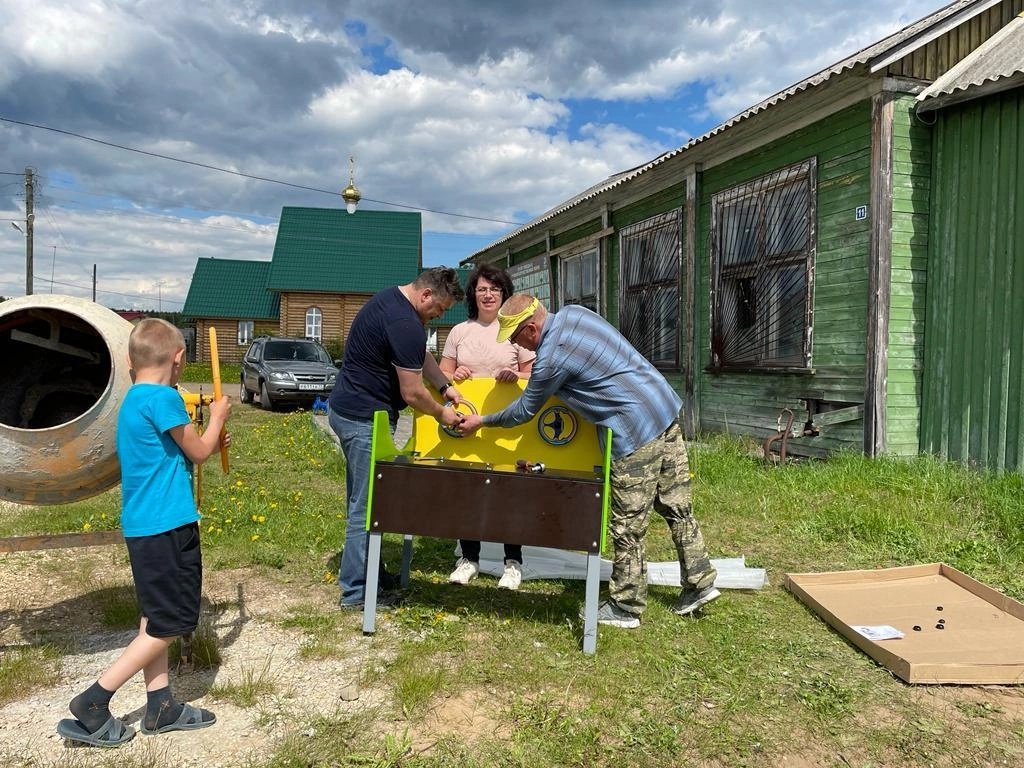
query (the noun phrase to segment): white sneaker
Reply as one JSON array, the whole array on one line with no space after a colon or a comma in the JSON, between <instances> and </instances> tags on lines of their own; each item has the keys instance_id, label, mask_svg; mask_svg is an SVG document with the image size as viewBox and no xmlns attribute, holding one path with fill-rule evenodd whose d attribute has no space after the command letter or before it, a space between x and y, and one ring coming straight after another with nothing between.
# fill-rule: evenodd
<instances>
[{"instance_id":1,"label":"white sneaker","mask_svg":"<svg viewBox=\"0 0 1024 768\"><path fill-rule=\"evenodd\" d=\"M507 559L505 561L503 574L498 583L499 588L511 590L518 590L522 581L522 573L520 564L514 560Z\"/></svg>"},{"instance_id":2,"label":"white sneaker","mask_svg":"<svg viewBox=\"0 0 1024 768\"><path fill-rule=\"evenodd\" d=\"M464 557L460 557L456 564L455 568L449 577L449 582L457 584L466 585L479 574L479 564Z\"/></svg>"}]
</instances>

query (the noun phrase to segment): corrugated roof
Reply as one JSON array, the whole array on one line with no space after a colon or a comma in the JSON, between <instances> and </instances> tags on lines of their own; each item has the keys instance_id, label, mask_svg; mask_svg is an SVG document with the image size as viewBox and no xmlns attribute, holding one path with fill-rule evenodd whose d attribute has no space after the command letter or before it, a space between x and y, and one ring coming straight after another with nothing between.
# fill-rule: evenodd
<instances>
[{"instance_id":1,"label":"corrugated roof","mask_svg":"<svg viewBox=\"0 0 1024 768\"><path fill-rule=\"evenodd\" d=\"M819 85L838 75L858 67L867 67L886 58L892 52L898 50L904 56L930 40L929 31L954 16L961 15L966 20L997 4L1000 0L957 0L870 46L769 97L682 146L664 153L646 164L614 175L569 200L559 204L542 215L519 227L468 257L465 261L470 261L482 254L536 227L575 206L619 186L651 169L796 94Z\"/></svg>"},{"instance_id":2,"label":"corrugated roof","mask_svg":"<svg viewBox=\"0 0 1024 768\"><path fill-rule=\"evenodd\" d=\"M410 282L419 272L421 256L421 217L419 212L357 210L353 215L342 209L283 207L267 287L279 291L319 291L341 293L374 293L386 287Z\"/></svg>"},{"instance_id":3,"label":"corrugated roof","mask_svg":"<svg viewBox=\"0 0 1024 768\"><path fill-rule=\"evenodd\" d=\"M994 84L1005 79L1007 87L1024 77L1024 13L1022 13L986 41L974 51L941 76L917 97L919 103L918 112L936 109L949 102L970 98L970 91L986 90L983 86Z\"/></svg>"},{"instance_id":4,"label":"corrugated roof","mask_svg":"<svg viewBox=\"0 0 1024 768\"><path fill-rule=\"evenodd\" d=\"M198 258L182 313L189 318L237 317L243 319L277 319L279 315L279 297L267 289L267 279L271 266L270 262L209 258Z\"/></svg>"}]
</instances>

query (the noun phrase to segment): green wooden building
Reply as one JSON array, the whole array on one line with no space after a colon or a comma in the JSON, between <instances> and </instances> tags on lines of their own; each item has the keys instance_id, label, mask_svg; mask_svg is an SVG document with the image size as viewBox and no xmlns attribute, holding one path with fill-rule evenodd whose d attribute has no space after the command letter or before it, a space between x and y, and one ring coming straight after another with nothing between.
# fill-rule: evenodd
<instances>
[{"instance_id":1,"label":"green wooden building","mask_svg":"<svg viewBox=\"0 0 1024 768\"><path fill-rule=\"evenodd\" d=\"M1024 0L960 0L766 99L685 145L591 187L468 258L507 265L519 289L540 295L554 308L581 303L601 313L666 374L684 398L688 433L724 431L766 439L784 434L788 452L822 456L843 449L909 455L925 450L988 464L1021 468L1024 458L1020 445L1022 328L1021 291L1006 280L1024 280L1020 224L993 221L1002 210L1010 222L1021 221L1020 81L1022 45L1014 48L998 95L984 87L980 104L928 108L927 90L1024 12ZM964 425L962 411L970 403L971 421Z\"/></svg>"},{"instance_id":2,"label":"green wooden building","mask_svg":"<svg viewBox=\"0 0 1024 768\"><path fill-rule=\"evenodd\" d=\"M261 262L221 259L198 259L183 312L197 326L197 360L209 361L208 327L217 327L219 355L223 361L239 361L255 334L265 333L344 342L356 313L373 294L384 288L409 282L420 272L422 261L421 217L419 213L361 210L349 215L344 209L283 207L271 261Z\"/></svg>"},{"instance_id":3,"label":"green wooden building","mask_svg":"<svg viewBox=\"0 0 1024 768\"><path fill-rule=\"evenodd\" d=\"M182 312L195 326L195 360L210 362L209 329L216 328L218 357L223 362L238 362L254 336L263 333L278 333L279 297L265 288L270 270L270 262L211 258L198 258Z\"/></svg>"},{"instance_id":4,"label":"green wooden building","mask_svg":"<svg viewBox=\"0 0 1024 768\"><path fill-rule=\"evenodd\" d=\"M1024 15L1018 16L918 96L918 116L931 124L934 145L927 273L927 303L920 449L989 467L1024 469L1024 127Z\"/></svg>"}]
</instances>

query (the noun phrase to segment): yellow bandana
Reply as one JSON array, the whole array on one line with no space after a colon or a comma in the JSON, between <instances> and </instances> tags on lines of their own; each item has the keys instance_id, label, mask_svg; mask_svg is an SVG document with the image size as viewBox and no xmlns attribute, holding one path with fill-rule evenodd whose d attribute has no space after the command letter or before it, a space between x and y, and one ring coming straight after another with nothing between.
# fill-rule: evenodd
<instances>
[{"instance_id":1,"label":"yellow bandana","mask_svg":"<svg viewBox=\"0 0 1024 768\"><path fill-rule=\"evenodd\" d=\"M511 337L522 323L531 317L537 310L539 306L539 300L535 297L532 302L522 311L514 315L503 315L499 309L498 318L500 327L497 337L498 343L503 342Z\"/></svg>"}]
</instances>

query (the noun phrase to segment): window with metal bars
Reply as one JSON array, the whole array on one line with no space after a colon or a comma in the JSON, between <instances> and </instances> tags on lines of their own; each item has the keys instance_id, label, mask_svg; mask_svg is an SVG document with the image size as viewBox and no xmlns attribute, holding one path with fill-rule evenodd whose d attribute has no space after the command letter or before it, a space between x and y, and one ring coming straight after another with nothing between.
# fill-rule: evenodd
<instances>
[{"instance_id":1,"label":"window with metal bars","mask_svg":"<svg viewBox=\"0 0 1024 768\"><path fill-rule=\"evenodd\" d=\"M663 369L679 369L679 342L679 299L682 219L680 210L674 210L622 228L619 238L620 265L619 326L623 335L656 366Z\"/></svg>"},{"instance_id":2,"label":"window with metal bars","mask_svg":"<svg viewBox=\"0 0 1024 768\"><path fill-rule=\"evenodd\" d=\"M816 161L812 158L716 194L712 199L712 224L711 369L806 369L811 367L811 331L812 283L815 248Z\"/></svg>"}]
</instances>

